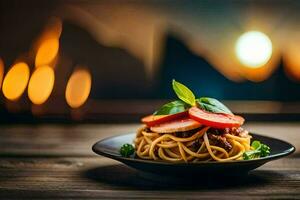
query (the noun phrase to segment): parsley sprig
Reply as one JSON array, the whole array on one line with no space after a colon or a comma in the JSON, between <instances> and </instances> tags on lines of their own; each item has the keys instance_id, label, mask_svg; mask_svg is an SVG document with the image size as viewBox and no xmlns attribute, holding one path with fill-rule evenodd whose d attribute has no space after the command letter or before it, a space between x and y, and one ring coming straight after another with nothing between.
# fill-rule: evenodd
<instances>
[{"instance_id":1,"label":"parsley sprig","mask_svg":"<svg viewBox=\"0 0 300 200\"><path fill-rule=\"evenodd\" d=\"M264 144L259 141L253 141L251 145L251 146L253 149L254 150L246 151L243 155L243 159L245 160L249 160L257 158L264 157L268 156L270 153L270 147Z\"/></svg>"},{"instance_id":2,"label":"parsley sprig","mask_svg":"<svg viewBox=\"0 0 300 200\"><path fill-rule=\"evenodd\" d=\"M124 157L128 157L132 155L133 153L134 155L135 150L134 146L130 144L127 143L123 145L120 149L120 154Z\"/></svg>"}]
</instances>

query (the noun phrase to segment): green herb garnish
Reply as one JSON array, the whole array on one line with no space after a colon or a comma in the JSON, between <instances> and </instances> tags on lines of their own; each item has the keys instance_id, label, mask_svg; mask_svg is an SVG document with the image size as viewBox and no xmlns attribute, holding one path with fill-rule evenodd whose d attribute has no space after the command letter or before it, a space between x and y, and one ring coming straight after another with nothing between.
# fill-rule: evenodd
<instances>
[{"instance_id":1,"label":"green herb garnish","mask_svg":"<svg viewBox=\"0 0 300 200\"><path fill-rule=\"evenodd\" d=\"M130 144L124 144L120 149L120 154L124 157L129 157L130 155L134 154L135 150L134 146Z\"/></svg>"},{"instance_id":2,"label":"green herb garnish","mask_svg":"<svg viewBox=\"0 0 300 200\"><path fill-rule=\"evenodd\" d=\"M196 105L195 96L191 90L189 88L182 84L178 82L173 79L172 83L173 89L175 92L178 98L180 99L184 102L190 105L190 106L194 106Z\"/></svg>"},{"instance_id":3,"label":"green herb garnish","mask_svg":"<svg viewBox=\"0 0 300 200\"><path fill-rule=\"evenodd\" d=\"M243 159L245 160L249 160L257 158L264 157L268 156L270 153L270 147L267 146L267 145L260 143L262 142L257 141L253 141L251 145L251 147L255 150L246 151L243 155Z\"/></svg>"},{"instance_id":4,"label":"green herb garnish","mask_svg":"<svg viewBox=\"0 0 300 200\"><path fill-rule=\"evenodd\" d=\"M190 105L180 100L175 100L177 101L168 102L170 103L165 104L155 112L154 111L154 115L160 115L175 114L181 112L183 112L189 108L190 108Z\"/></svg>"},{"instance_id":5,"label":"green herb garnish","mask_svg":"<svg viewBox=\"0 0 300 200\"><path fill-rule=\"evenodd\" d=\"M207 97L202 97L198 99L196 99L197 104L203 109L210 112L217 113L233 114L225 105L216 99Z\"/></svg>"},{"instance_id":6,"label":"green herb garnish","mask_svg":"<svg viewBox=\"0 0 300 200\"><path fill-rule=\"evenodd\" d=\"M177 113L186 111L188 109L193 106L197 106L206 111L214 113L219 113L232 114L232 113L226 106L216 99L207 97L203 97L196 99L195 96L191 90L187 87L181 83L173 79L172 83L173 89L177 96L180 100L176 100L168 103L164 105L155 112L154 111L154 115L164 115L175 114Z\"/></svg>"}]
</instances>

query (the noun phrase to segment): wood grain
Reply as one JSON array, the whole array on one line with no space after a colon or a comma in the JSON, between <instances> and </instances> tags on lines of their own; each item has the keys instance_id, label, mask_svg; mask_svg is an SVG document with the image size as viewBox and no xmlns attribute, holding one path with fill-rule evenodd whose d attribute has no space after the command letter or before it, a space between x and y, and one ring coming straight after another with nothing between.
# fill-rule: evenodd
<instances>
[{"instance_id":1,"label":"wood grain","mask_svg":"<svg viewBox=\"0 0 300 200\"><path fill-rule=\"evenodd\" d=\"M179 183L173 183L163 180L157 180L145 179L142 173L124 165L103 157L75 158L70 158L5 158L0 161L0 193L1 197L17 197L22 194L22 197L35 198L39 197L56 198L68 197L73 198L85 197L94 198L106 198L110 197L115 198L158 198L187 197L194 198L200 195L202 197L216 197L221 194L230 197L237 197L241 195L251 197L264 197L268 198L272 196L281 197L300 197L300 172L299 168L300 162L300 158L286 158L272 162L252 172L247 176L227 178L212 178L209 175L196 180L187 180L191 184Z\"/></svg>"},{"instance_id":2,"label":"wood grain","mask_svg":"<svg viewBox=\"0 0 300 200\"><path fill-rule=\"evenodd\" d=\"M73 156L89 156L94 155L91 150L91 146L100 139L107 137L134 132L138 127L140 125L134 124L132 125L82 125L78 126L74 125L39 125L35 126L29 125L18 125L4 126L0 127L0 156Z\"/></svg>"},{"instance_id":3,"label":"wood grain","mask_svg":"<svg viewBox=\"0 0 300 200\"><path fill-rule=\"evenodd\" d=\"M132 132L140 125L136 124L110 125L95 124L93 125L37 125L18 125L0 126L0 199L85 199L105 199L109 198L116 199L196 199L200 197L204 199L213 199L222 197L222 199L237 199L241 197L248 199L300 199L300 160L299 151L290 157L271 162L253 171L248 176L239 176L214 178L210 175L199 177L183 182L170 182L164 177L149 176L110 159L95 155L91 150L91 145L102 138L115 135ZM247 128L261 134L277 137L289 141L300 149L299 135L300 123L247 123Z\"/></svg>"}]
</instances>

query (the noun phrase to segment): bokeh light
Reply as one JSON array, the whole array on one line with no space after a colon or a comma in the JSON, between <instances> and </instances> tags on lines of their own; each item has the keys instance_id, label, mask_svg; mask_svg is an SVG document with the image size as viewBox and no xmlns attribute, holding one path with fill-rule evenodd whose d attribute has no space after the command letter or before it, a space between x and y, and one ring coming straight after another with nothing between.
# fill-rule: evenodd
<instances>
[{"instance_id":1,"label":"bokeh light","mask_svg":"<svg viewBox=\"0 0 300 200\"><path fill-rule=\"evenodd\" d=\"M88 98L91 88L91 81L92 81L90 72L86 69L82 68L74 71L70 77L67 84L65 95L66 100L69 106L73 108L77 108L84 104Z\"/></svg>"},{"instance_id":2,"label":"bokeh light","mask_svg":"<svg viewBox=\"0 0 300 200\"><path fill-rule=\"evenodd\" d=\"M1 89L4 74L4 63L2 59L0 57L0 87Z\"/></svg>"},{"instance_id":3,"label":"bokeh light","mask_svg":"<svg viewBox=\"0 0 300 200\"><path fill-rule=\"evenodd\" d=\"M284 69L286 74L291 80L300 82L300 46L299 44L300 40L299 36L298 36L300 32L294 32L295 35L291 35L288 40L284 45L283 47L284 51L283 50L282 54L284 65Z\"/></svg>"},{"instance_id":4,"label":"bokeh light","mask_svg":"<svg viewBox=\"0 0 300 200\"><path fill-rule=\"evenodd\" d=\"M268 36L261 32L255 31L245 32L242 36L241 35L238 39L236 43L236 53L237 57L242 64L248 67L255 68L257 68L262 66L268 62L272 55L272 43Z\"/></svg>"},{"instance_id":5,"label":"bokeh light","mask_svg":"<svg viewBox=\"0 0 300 200\"><path fill-rule=\"evenodd\" d=\"M30 79L28 86L28 96L32 103L35 104L39 105L44 103L49 97L53 89L55 77L54 72L52 68L48 66L41 66L36 69L33 73Z\"/></svg>"},{"instance_id":6,"label":"bokeh light","mask_svg":"<svg viewBox=\"0 0 300 200\"><path fill-rule=\"evenodd\" d=\"M4 79L2 89L4 95L7 99L12 100L17 100L23 93L26 88L29 78L30 72L29 68L27 64L23 62L19 62L12 66L10 70L7 73Z\"/></svg>"},{"instance_id":7,"label":"bokeh light","mask_svg":"<svg viewBox=\"0 0 300 200\"><path fill-rule=\"evenodd\" d=\"M60 38L61 32L62 34L62 24L63 24L61 19L56 17L51 17L48 21L44 28L44 30L42 34L42 38L40 39L44 40L46 38Z\"/></svg>"},{"instance_id":8,"label":"bokeh light","mask_svg":"<svg viewBox=\"0 0 300 200\"><path fill-rule=\"evenodd\" d=\"M37 67L51 64L55 59L58 53L59 47L59 39L57 38L51 38L43 41L42 42L39 47L36 54L35 62L35 66Z\"/></svg>"}]
</instances>

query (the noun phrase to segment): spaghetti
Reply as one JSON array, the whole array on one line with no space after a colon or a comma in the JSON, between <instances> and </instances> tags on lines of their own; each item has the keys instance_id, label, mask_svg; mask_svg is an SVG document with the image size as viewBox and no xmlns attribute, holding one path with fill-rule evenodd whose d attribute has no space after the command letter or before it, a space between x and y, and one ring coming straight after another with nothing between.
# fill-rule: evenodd
<instances>
[{"instance_id":1,"label":"spaghetti","mask_svg":"<svg viewBox=\"0 0 300 200\"><path fill-rule=\"evenodd\" d=\"M250 150L250 141L251 137L246 130L239 128L234 128L221 130L217 130L222 134L215 134L215 129L206 126L189 131L189 135L185 134L187 132L162 133L152 132L148 127L143 127L138 130L136 137L134 141L137 156L143 159L156 160L162 160L172 162L180 162L184 161L186 162L209 161L220 161L241 160L244 152Z\"/></svg>"},{"instance_id":2,"label":"spaghetti","mask_svg":"<svg viewBox=\"0 0 300 200\"><path fill-rule=\"evenodd\" d=\"M195 98L195 96L191 90L183 84L173 80L172 85L174 91L179 99L165 104L157 110L151 115L145 116L140 120L146 125L138 130L134 143L135 147L128 145L123 147L123 156L128 156L131 149L135 148L136 156L143 159L154 160L160 160L173 162L221 161L247 160L264 157L270 154L270 148L266 145L258 141L253 141L250 145L251 137L247 131L241 127L244 123L244 118L238 115L233 114L226 106L216 99L208 97Z\"/></svg>"}]
</instances>

